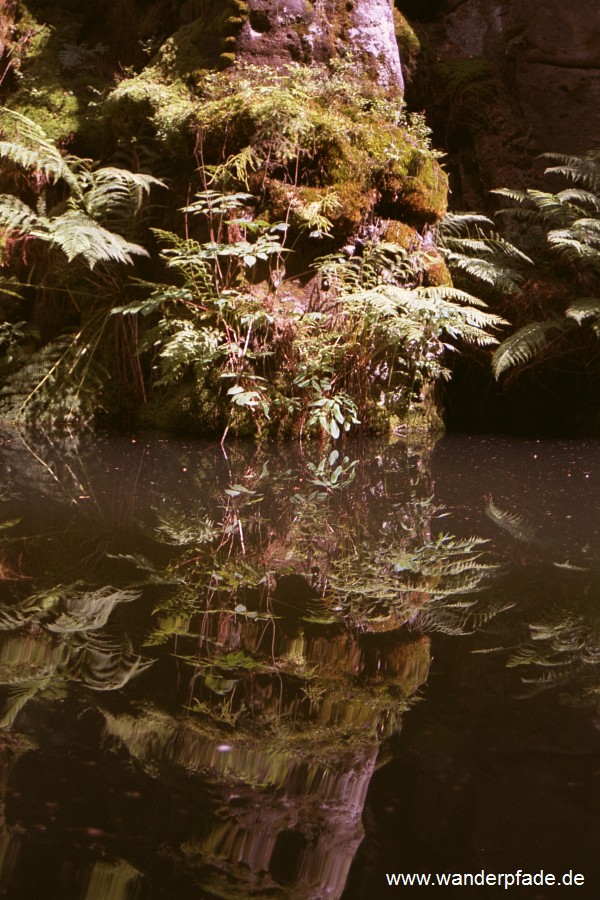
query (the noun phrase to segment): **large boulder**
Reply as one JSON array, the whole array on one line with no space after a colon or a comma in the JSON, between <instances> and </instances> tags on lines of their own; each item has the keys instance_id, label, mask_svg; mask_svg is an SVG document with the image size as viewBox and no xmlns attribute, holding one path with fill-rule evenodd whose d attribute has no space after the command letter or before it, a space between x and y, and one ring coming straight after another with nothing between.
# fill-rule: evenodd
<instances>
[{"instance_id":1,"label":"large boulder","mask_svg":"<svg viewBox=\"0 0 600 900\"><path fill-rule=\"evenodd\" d=\"M236 49L237 54L260 64L268 63L280 66L293 62L308 64L329 62L333 57L347 57L353 52L357 64L382 85L393 90L403 90L403 81L391 0L286 0L280 3L269 0L248 0L249 18L242 30Z\"/></svg>"}]
</instances>

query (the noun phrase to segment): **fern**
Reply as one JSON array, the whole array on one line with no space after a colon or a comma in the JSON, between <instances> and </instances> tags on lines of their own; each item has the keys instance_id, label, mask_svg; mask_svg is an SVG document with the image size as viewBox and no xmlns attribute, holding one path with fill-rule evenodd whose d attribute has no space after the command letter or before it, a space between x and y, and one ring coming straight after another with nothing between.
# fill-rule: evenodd
<instances>
[{"instance_id":1,"label":"fern","mask_svg":"<svg viewBox=\"0 0 600 900\"><path fill-rule=\"evenodd\" d=\"M529 267L533 265L532 260L523 251L491 229L492 222L486 217L470 213L445 215L438 227L438 246L454 278L466 278L468 284L483 284L497 293L508 295L516 293Z\"/></svg>"},{"instance_id":2,"label":"fern","mask_svg":"<svg viewBox=\"0 0 600 900\"><path fill-rule=\"evenodd\" d=\"M34 228L41 226L42 221L36 213L31 207L15 196L3 193L0 197L0 227L9 232L18 232L29 233Z\"/></svg>"},{"instance_id":3,"label":"fern","mask_svg":"<svg viewBox=\"0 0 600 900\"><path fill-rule=\"evenodd\" d=\"M597 333L600 326L600 297L582 297L570 304L566 311L565 315L580 324L590 319L595 320L591 325Z\"/></svg>"},{"instance_id":4,"label":"fern","mask_svg":"<svg viewBox=\"0 0 600 900\"><path fill-rule=\"evenodd\" d=\"M576 183L581 184L596 195L600 195L600 155L596 150L583 157L553 153L544 153L541 158L557 161L558 165L546 168L545 173L550 174L559 174Z\"/></svg>"},{"instance_id":5,"label":"fern","mask_svg":"<svg viewBox=\"0 0 600 900\"><path fill-rule=\"evenodd\" d=\"M503 373L516 366L528 363L549 346L549 334L553 331L564 332L568 323L556 318L542 321L528 323L501 343L494 353L492 360L492 367L495 377L499 378Z\"/></svg>"},{"instance_id":6,"label":"fern","mask_svg":"<svg viewBox=\"0 0 600 900\"><path fill-rule=\"evenodd\" d=\"M50 242L64 252L69 262L80 256L91 270L100 262L114 262L124 264L132 264L134 255L148 256L147 251L139 245L128 241L119 235L104 228L83 212L76 209L42 223L43 227L30 231L31 235Z\"/></svg>"},{"instance_id":7,"label":"fern","mask_svg":"<svg viewBox=\"0 0 600 900\"><path fill-rule=\"evenodd\" d=\"M74 195L80 194L80 184L77 173L82 161L70 156L64 155L48 137L41 127L22 114L4 107L0 107L0 125L4 132L13 132L13 140L0 140L0 157L28 171L44 175L48 181L64 181Z\"/></svg>"},{"instance_id":8,"label":"fern","mask_svg":"<svg viewBox=\"0 0 600 900\"><path fill-rule=\"evenodd\" d=\"M125 235L130 236L137 216L152 185L161 185L158 180L148 175L132 173L111 166L92 171L89 162L62 153L39 126L21 114L3 108L0 112L0 123L11 126L15 137L9 141L0 141L0 156L38 176L42 173L48 182L64 182L68 196L50 208L44 189L38 199L38 207L35 211L15 195L0 195L0 228L36 238L64 252L69 262L79 259L92 269L99 263L131 264L135 255L148 255L141 246L126 239Z\"/></svg>"},{"instance_id":9,"label":"fern","mask_svg":"<svg viewBox=\"0 0 600 900\"><path fill-rule=\"evenodd\" d=\"M89 217L107 228L120 234L131 234L134 223L142 208L144 200L148 195L152 186L165 187L161 181L149 175L137 173L114 167L104 167L85 174L81 199L82 207Z\"/></svg>"},{"instance_id":10,"label":"fern","mask_svg":"<svg viewBox=\"0 0 600 900\"><path fill-rule=\"evenodd\" d=\"M530 363L539 355L549 350L553 334L567 333L576 324L582 326L589 324L596 335L600 334L600 305L597 295L600 283L600 156L596 153L581 157L545 153L545 158L557 161L558 165L547 168L545 173L564 176L575 185L554 193L538 190L515 190L504 188L491 192L514 204L499 211L498 215L504 219L521 245L528 248L528 253L549 285L558 282L564 288L569 285L574 297L564 310L556 309L545 319L527 323L502 343L494 353L493 368L496 378L511 368ZM583 296L578 298L572 285L578 286Z\"/></svg>"}]
</instances>

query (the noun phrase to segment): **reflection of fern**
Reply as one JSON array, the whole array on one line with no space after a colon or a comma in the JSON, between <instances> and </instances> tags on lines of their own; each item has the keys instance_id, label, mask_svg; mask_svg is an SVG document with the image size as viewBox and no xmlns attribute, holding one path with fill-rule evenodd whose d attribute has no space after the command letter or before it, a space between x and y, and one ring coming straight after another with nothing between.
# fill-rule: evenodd
<instances>
[{"instance_id":1,"label":"reflection of fern","mask_svg":"<svg viewBox=\"0 0 600 900\"><path fill-rule=\"evenodd\" d=\"M517 514L505 511L496 505L491 499L486 506L486 515L498 526L509 533L513 537L520 541L528 543L537 542L538 538L537 530L526 521L524 517Z\"/></svg>"},{"instance_id":2,"label":"reflection of fern","mask_svg":"<svg viewBox=\"0 0 600 900\"><path fill-rule=\"evenodd\" d=\"M389 619L396 628L409 621L413 627L423 628L426 622L430 625L439 614L439 623L445 620L462 633L465 629L467 620L472 622L472 609L477 601L466 596L482 587L487 577L496 567L482 559L484 541L477 538L458 540L446 535L410 550L401 550L392 543L378 542L376 546L364 541L360 552L353 558L344 558L336 564L329 575L330 603L348 611L351 618L359 622L364 622Z\"/></svg>"},{"instance_id":3,"label":"reflection of fern","mask_svg":"<svg viewBox=\"0 0 600 900\"><path fill-rule=\"evenodd\" d=\"M1 684L6 688L2 724L12 724L25 705L39 693L51 687L74 680L95 691L111 691L119 689L152 664L135 653L126 637L113 638L104 631L115 608L139 597L138 592L116 589L109 586L86 592L80 585L58 587L26 598L19 606L7 608L0 606L2 629L13 633L15 642L5 641ZM23 628L36 627L37 637L35 641L22 640Z\"/></svg>"}]
</instances>

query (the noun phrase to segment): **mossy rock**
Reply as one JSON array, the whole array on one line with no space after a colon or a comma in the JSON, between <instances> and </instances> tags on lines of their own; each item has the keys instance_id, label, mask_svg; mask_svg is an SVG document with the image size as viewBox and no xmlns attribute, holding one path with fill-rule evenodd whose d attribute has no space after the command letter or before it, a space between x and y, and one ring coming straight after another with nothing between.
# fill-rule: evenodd
<instances>
[{"instance_id":1,"label":"mossy rock","mask_svg":"<svg viewBox=\"0 0 600 900\"><path fill-rule=\"evenodd\" d=\"M207 385L199 386L192 383L184 383L175 388L155 388L145 405L140 409L137 423L139 427L182 434L198 436L214 435L223 432L227 422L227 417L223 402L218 402L216 390Z\"/></svg>"},{"instance_id":2,"label":"mossy rock","mask_svg":"<svg viewBox=\"0 0 600 900\"><path fill-rule=\"evenodd\" d=\"M474 127L480 126L488 127L490 110L498 100L498 91L492 67L488 60L480 57L463 59L445 60L434 65L428 74L434 95L434 104L440 117L443 116L447 127L469 126Z\"/></svg>"},{"instance_id":3,"label":"mossy rock","mask_svg":"<svg viewBox=\"0 0 600 900\"><path fill-rule=\"evenodd\" d=\"M451 287L453 283L451 274L444 260L440 257L435 256L428 259L425 266L423 276L423 284L427 287Z\"/></svg>"},{"instance_id":4,"label":"mossy rock","mask_svg":"<svg viewBox=\"0 0 600 900\"><path fill-rule=\"evenodd\" d=\"M151 130L155 140L171 153L190 156L193 149L190 128L194 113L194 106L189 91L181 84L167 84L160 80L154 71L144 71L141 75L125 80L110 93L104 102L102 111L105 128L108 132L109 142L113 146L125 142L138 141L141 135Z\"/></svg>"},{"instance_id":5,"label":"mossy rock","mask_svg":"<svg viewBox=\"0 0 600 900\"><path fill-rule=\"evenodd\" d=\"M444 422L437 404L432 395L417 403L412 403L403 414L392 418L391 427L393 431L400 434L417 435L443 434L445 427Z\"/></svg>"},{"instance_id":6,"label":"mossy rock","mask_svg":"<svg viewBox=\"0 0 600 900\"><path fill-rule=\"evenodd\" d=\"M214 164L251 147L256 157L269 162L254 179L259 192L269 182L274 219L282 218L290 206L300 228L307 220L306 209L334 190L339 199L339 210L324 213L334 224L334 233L344 237L356 229L373 208L373 190L381 193L381 214L417 225L437 221L446 209L447 178L429 151L426 139L414 133L410 125L398 124L398 108L377 87L347 73L342 76L331 76L315 67L296 65L283 74L268 68L235 66L230 73L203 79L197 86L199 97L194 118L195 126L203 131L205 163Z\"/></svg>"},{"instance_id":7,"label":"mossy rock","mask_svg":"<svg viewBox=\"0 0 600 900\"><path fill-rule=\"evenodd\" d=\"M403 69L405 77L410 80L416 68L417 59L421 51L421 43L418 36L408 21L396 6L393 11L395 34L399 49Z\"/></svg>"},{"instance_id":8,"label":"mossy rock","mask_svg":"<svg viewBox=\"0 0 600 900\"><path fill-rule=\"evenodd\" d=\"M345 239L356 232L360 225L373 210L376 198L375 191L367 191L358 184L348 182L330 187L295 186L272 180L267 184L266 203L266 211L274 221L286 221L295 231L304 232L317 229L314 219L319 211L331 222L331 236L340 240Z\"/></svg>"},{"instance_id":9,"label":"mossy rock","mask_svg":"<svg viewBox=\"0 0 600 900\"><path fill-rule=\"evenodd\" d=\"M178 29L161 47L150 64L160 75L171 78L192 79L208 68L217 68L223 53L233 53L236 43L236 38L248 16L248 5L242 0L226 0L225 3L206 4L196 19Z\"/></svg>"},{"instance_id":10,"label":"mossy rock","mask_svg":"<svg viewBox=\"0 0 600 900\"><path fill-rule=\"evenodd\" d=\"M437 222L447 212L448 190L448 177L437 161L431 156L414 154L406 172L398 172L397 168L382 173L379 182L380 199L377 210L379 214L406 222L417 227Z\"/></svg>"},{"instance_id":11,"label":"mossy rock","mask_svg":"<svg viewBox=\"0 0 600 900\"><path fill-rule=\"evenodd\" d=\"M18 86L8 97L7 105L40 125L53 141L64 143L71 141L96 114L96 103L99 91L105 86L106 76L101 74L94 51L79 42L80 20L67 10L49 6L43 10L45 19L36 18L25 4L20 4L15 15L16 24L12 30L11 52Z\"/></svg>"},{"instance_id":12,"label":"mossy rock","mask_svg":"<svg viewBox=\"0 0 600 900\"><path fill-rule=\"evenodd\" d=\"M460 91L472 86L481 86L487 81L493 78L493 69L491 63L483 57L469 57L462 59L452 59L439 62L434 65L431 70L431 76L438 83L447 85L449 89Z\"/></svg>"},{"instance_id":13,"label":"mossy rock","mask_svg":"<svg viewBox=\"0 0 600 900\"><path fill-rule=\"evenodd\" d=\"M411 252L419 248L421 241L417 231L411 226L403 222L395 220L390 220L386 230L385 237L388 242L396 244L406 250Z\"/></svg>"}]
</instances>

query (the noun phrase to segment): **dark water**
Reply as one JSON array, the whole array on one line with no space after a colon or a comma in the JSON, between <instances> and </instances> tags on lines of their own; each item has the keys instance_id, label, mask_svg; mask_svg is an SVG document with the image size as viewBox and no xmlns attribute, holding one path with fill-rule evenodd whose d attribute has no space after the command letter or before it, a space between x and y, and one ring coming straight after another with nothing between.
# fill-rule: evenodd
<instances>
[{"instance_id":1,"label":"dark water","mask_svg":"<svg viewBox=\"0 0 600 900\"><path fill-rule=\"evenodd\" d=\"M302 452L233 447L225 457L216 446L153 438L56 441L6 433L0 446L0 665L1 717L0 896L25 900L145 900L149 898L364 898L410 896L600 897L600 492L599 444L446 437L433 446L411 443L349 445L339 458L306 446ZM389 887L385 873L515 873L583 875L583 885L515 887Z\"/></svg>"}]
</instances>

